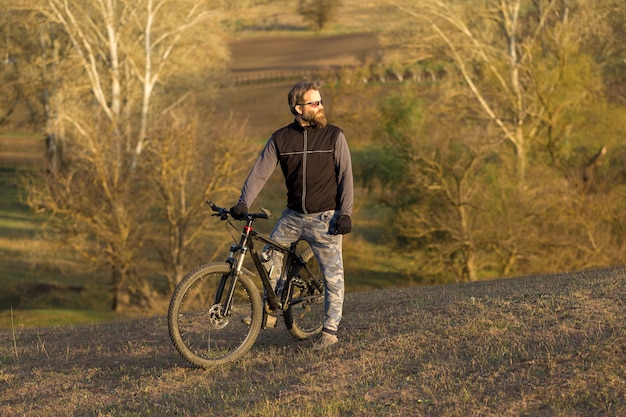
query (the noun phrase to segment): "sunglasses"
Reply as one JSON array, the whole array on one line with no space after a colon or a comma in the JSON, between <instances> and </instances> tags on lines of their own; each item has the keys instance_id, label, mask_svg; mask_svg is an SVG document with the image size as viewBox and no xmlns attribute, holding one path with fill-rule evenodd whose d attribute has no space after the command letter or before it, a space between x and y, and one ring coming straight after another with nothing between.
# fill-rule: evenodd
<instances>
[{"instance_id":1,"label":"sunglasses","mask_svg":"<svg viewBox=\"0 0 626 417\"><path fill-rule=\"evenodd\" d=\"M315 101L304 103L298 104L301 105L310 105L310 106L315 108L323 104L321 99L320 101Z\"/></svg>"}]
</instances>

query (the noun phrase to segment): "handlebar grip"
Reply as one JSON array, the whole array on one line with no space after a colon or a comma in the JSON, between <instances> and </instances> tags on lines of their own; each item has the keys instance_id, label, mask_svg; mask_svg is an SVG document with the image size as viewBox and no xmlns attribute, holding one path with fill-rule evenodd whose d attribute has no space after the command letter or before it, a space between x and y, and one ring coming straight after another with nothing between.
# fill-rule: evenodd
<instances>
[{"instance_id":1,"label":"handlebar grip","mask_svg":"<svg viewBox=\"0 0 626 417\"><path fill-rule=\"evenodd\" d=\"M206 203L210 206L213 211L217 212L216 216L219 216L222 220L226 220L228 215L231 214L229 209L220 207L215 205L213 201L207 200ZM272 219L272 213L268 209L260 208L263 214L257 213L247 213L247 215L255 218L268 219Z\"/></svg>"},{"instance_id":2,"label":"handlebar grip","mask_svg":"<svg viewBox=\"0 0 626 417\"><path fill-rule=\"evenodd\" d=\"M230 212L228 209L219 207L209 200L209 201L205 202L210 206L213 211L217 212L218 213L213 215L215 216L219 216L221 220L227 220L227 216Z\"/></svg>"}]
</instances>

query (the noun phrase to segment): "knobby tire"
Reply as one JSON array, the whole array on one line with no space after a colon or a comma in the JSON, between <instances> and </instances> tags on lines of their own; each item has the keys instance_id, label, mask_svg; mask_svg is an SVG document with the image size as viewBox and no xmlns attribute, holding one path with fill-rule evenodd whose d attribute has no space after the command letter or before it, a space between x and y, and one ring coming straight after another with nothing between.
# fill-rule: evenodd
<instances>
[{"instance_id":1,"label":"knobby tire","mask_svg":"<svg viewBox=\"0 0 626 417\"><path fill-rule=\"evenodd\" d=\"M168 311L168 328L170 337L178 352L191 364L205 368L239 359L253 346L261 328L262 316L262 302L258 289L249 276L244 274L238 275L231 311L221 318L218 313L230 286L230 277L226 282L222 298L216 305L215 298L218 286L223 276L228 276L231 266L227 263L211 263L200 266L186 275L177 286L172 296ZM249 325L244 323L244 317L252 317Z\"/></svg>"}]
</instances>

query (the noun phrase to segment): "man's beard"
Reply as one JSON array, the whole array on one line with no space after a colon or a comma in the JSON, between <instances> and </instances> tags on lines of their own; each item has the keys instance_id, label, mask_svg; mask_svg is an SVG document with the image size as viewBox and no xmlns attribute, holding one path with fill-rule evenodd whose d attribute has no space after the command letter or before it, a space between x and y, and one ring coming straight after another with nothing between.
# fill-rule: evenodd
<instances>
[{"instance_id":1,"label":"man's beard","mask_svg":"<svg viewBox=\"0 0 626 417\"><path fill-rule=\"evenodd\" d=\"M302 120L303 120L307 122L313 127L317 127L324 128L327 124L327 120L323 109L322 109L313 114L314 115L308 114L302 115Z\"/></svg>"}]
</instances>

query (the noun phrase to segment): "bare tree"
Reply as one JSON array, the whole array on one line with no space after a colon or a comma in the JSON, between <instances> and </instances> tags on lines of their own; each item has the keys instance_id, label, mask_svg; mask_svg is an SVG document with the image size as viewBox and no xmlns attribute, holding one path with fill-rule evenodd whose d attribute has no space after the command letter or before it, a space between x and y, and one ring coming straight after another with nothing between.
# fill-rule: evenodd
<instances>
[{"instance_id":1,"label":"bare tree","mask_svg":"<svg viewBox=\"0 0 626 417\"><path fill-rule=\"evenodd\" d=\"M66 155L66 167L59 173L35 175L26 186L29 205L38 210L43 210L53 216L48 228L57 243L64 244L72 248L97 270L107 270L111 273L113 293L113 309L120 310L127 308L132 304L138 304L148 308L152 297L145 278L137 274L141 264L140 252L145 243L146 222L141 222L142 214L150 203L136 198L140 182L136 171L122 176L118 167L113 161L117 160L118 152L113 141L100 141L100 135L110 124L96 121L77 133L78 125L68 127L66 135L74 140Z\"/></svg>"},{"instance_id":2,"label":"bare tree","mask_svg":"<svg viewBox=\"0 0 626 417\"><path fill-rule=\"evenodd\" d=\"M537 147L539 131L556 127L565 109L584 105L589 94L601 84L597 82L585 85L579 84L573 89L571 69L581 70L571 57L578 53L578 46L589 34L580 28L595 22L587 20L594 15L580 12L573 15L567 1L559 0L486 0L469 5L439 0L432 0L416 4L398 1L390 2L422 23L429 26L448 49L448 55L454 67L459 71L482 111L499 129L503 138L511 144L515 152L518 180L523 184L527 175L529 150ZM418 55L435 56L439 53L430 45L431 54L417 53Z\"/></svg>"},{"instance_id":3,"label":"bare tree","mask_svg":"<svg viewBox=\"0 0 626 417\"><path fill-rule=\"evenodd\" d=\"M389 96L382 108L381 130L379 135L387 145L385 152L395 155L395 163L399 168L388 186L395 189L391 199L384 197L397 213L397 232L402 245L410 247L415 260L412 272L435 281L447 280L451 275L455 280L472 281L478 279L480 270L486 265L488 258L485 253L489 243L489 233L482 228L481 218L486 210L485 191L489 171L494 168L486 161L499 151L499 141L495 139L488 140L480 134L485 125L473 115L468 104L469 98L458 95L447 97L443 94L430 98L444 106L453 106L458 115L463 114L471 122L449 120L447 124L454 126L454 135L442 127L439 119L440 113L426 105L425 100L414 97L411 91L407 89Z\"/></svg>"},{"instance_id":4,"label":"bare tree","mask_svg":"<svg viewBox=\"0 0 626 417\"><path fill-rule=\"evenodd\" d=\"M616 30L617 24L606 17L616 6L615 0L600 0L594 3L572 0L483 0L473 3L438 0L419 2L389 0L418 23L415 30L393 31L391 44L398 48L404 65L440 66L447 77L432 78L437 96L422 86L413 93L425 100L428 113L442 122L439 142L464 150L466 158L476 155L474 164L464 163L464 158L442 160L443 148L434 150L431 141L424 138L416 146L422 162L413 164L423 169L408 174L419 178L429 171L431 180L416 189L404 188L404 199L415 199L406 208L405 222L421 218L422 227L408 228L399 235L411 234L423 241L429 235L431 245L419 252L421 265L441 261L444 249L459 254L472 254L471 245L460 251L451 242L463 242L462 236L472 236L475 269L483 274L493 271L507 275L511 273L544 271L567 267L567 262L585 267L608 261L612 237L606 233L606 217L592 215L590 207L600 208L598 201L611 208L608 196L583 195L569 171L597 170L596 163L587 168L587 160L599 149L611 149L610 143L619 142L617 129L608 129L603 136L590 126L598 126L596 111L612 118L621 112L612 110L603 97L602 69L610 50L616 51L616 44L598 35ZM446 94L462 97L467 108L440 98ZM456 236L447 225L455 224L449 220L454 218L457 226L475 225L467 229L458 226ZM497 142L502 142L490 155L481 152ZM464 190L481 190L478 201ZM436 194L432 188L432 178L441 178ZM468 256L457 256L469 271ZM586 159L575 153L574 149L586 149ZM585 47L602 44L601 52ZM475 125L473 133L465 127ZM600 152L602 161L608 152Z\"/></svg>"},{"instance_id":5,"label":"bare tree","mask_svg":"<svg viewBox=\"0 0 626 417\"><path fill-rule=\"evenodd\" d=\"M476 178L480 173L485 157L490 154L487 149L464 149L463 154L454 155L454 161L447 160L450 156L450 143L438 142L438 149L445 152L427 152L428 147L424 147L415 161L410 174L414 181L413 186L422 188L420 199L401 212L398 219L402 227L399 231L400 237L413 240L423 256L417 256L415 264L417 273L429 276L445 277L451 275L461 281L474 281L478 279L480 267L484 265L484 261L479 254L481 244L480 211L480 181Z\"/></svg>"},{"instance_id":6,"label":"bare tree","mask_svg":"<svg viewBox=\"0 0 626 417\"><path fill-rule=\"evenodd\" d=\"M108 0L94 0L90 2L70 4L62 0L48 0L48 8L38 9L62 26L70 38L88 80L91 91L100 109L110 122L112 134L124 138L120 146L133 152L131 164L135 166L147 140L152 99L157 84L167 82L167 76L173 61L187 56L200 45L192 36L200 26L218 18L220 13L203 7L202 3L186 1L158 0L146 0L138 2L115 2ZM226 58L226 51L209 32L204 31L202 44L210 46L211 53L206 56L216 65ZM133 114L138 114L138 124L133 119ZM138 104L133 95L137 94Z\"/></svg>"},{"instance_id":7,"label":"bare tree","mask_svg":"<svg viewBox=\"0 0 626 417\"><path fill-rule=\"evenodd\" d=\"M170 292L194 264L207 261L207 253L200 253L194 258L195 249L208 247L200 242L201 238L212 241L213 249L219 246L218 242L229 242L214 235L207 235L212 219L206 203L208 199L219 201L223 199L235 200L238 194L241 174L252 163L251 158L257 149L251 146L244 133L245 125L238 120L228 119L221 121L213 117L199 114L196 103L189 103L163 113L155 129L155 139L147 149L148 159L144 169L151 171L144 175L153 185L159 197L160 218L164 219L163 225L155 225L155 230L150 235L154 246L159 252L163 267L166 272Z\"/></svg>"},{"instance_id":8,"label":"bare tree","mask_svg":"<svg viewBox=\"0 0 626 417\"><path fill-rule=\"evenodd\" d=\"M305 20L311 22L318 31L323 29L340 5L340 1L336 0L299 0L297 11Z\"/></svg>"},{"instance_id":9,"label":"bare tree","mask_svg":"<svg viewBox=\"0 0 626 417\"><path fill-rule=\"evenodd\" d=\"M94 265L106 266L112 273L115 310L137 305L151 308L155 294L148 277L141 273L149 237L147 231L146 210L159 204L154 195L145 191L144 185L150 181L143 175L158 175L142 165L142 151L148 147L156 111L183 102L198 90L197 85L183 84L185 76L192 81L198 81L196 73L203 72L208 84L226 60L225 44L219 42L219 30L210 27L219 14L199 2L163 0L126 1L94 0L79 3L56 0L49 0L44 4L21 0L21 7L32 10L61 28L72 46L73 55L64 59L74 65L74 72L65 74L62 102L58 98L56 112L68 146L65 153L67 163L65 169L31 183L29 196L31 205L62 217L64 221L54 223L63 239ZM203 51L204 59L197 61L196 47ZM176 73L185 67L185 75ZM168 85L160 93L157 87Z\"/></svg>"},{"instance_id":10,"label":"bare tree","mask_svg":"<svg viewBox=\"0 0 626 417\"><path fill-rule=\"evenodd\" d=\"M17 54L18 56L21 50L20 45L15 45L19 36L16 25L9 25L9 19L14 16L10 13L3 13L0 17L0 119L0 126L5 126L8 122L9 118L15 110L19 102L21 94L21 90L18 80Z\"/></svg>"}]
</instances>

